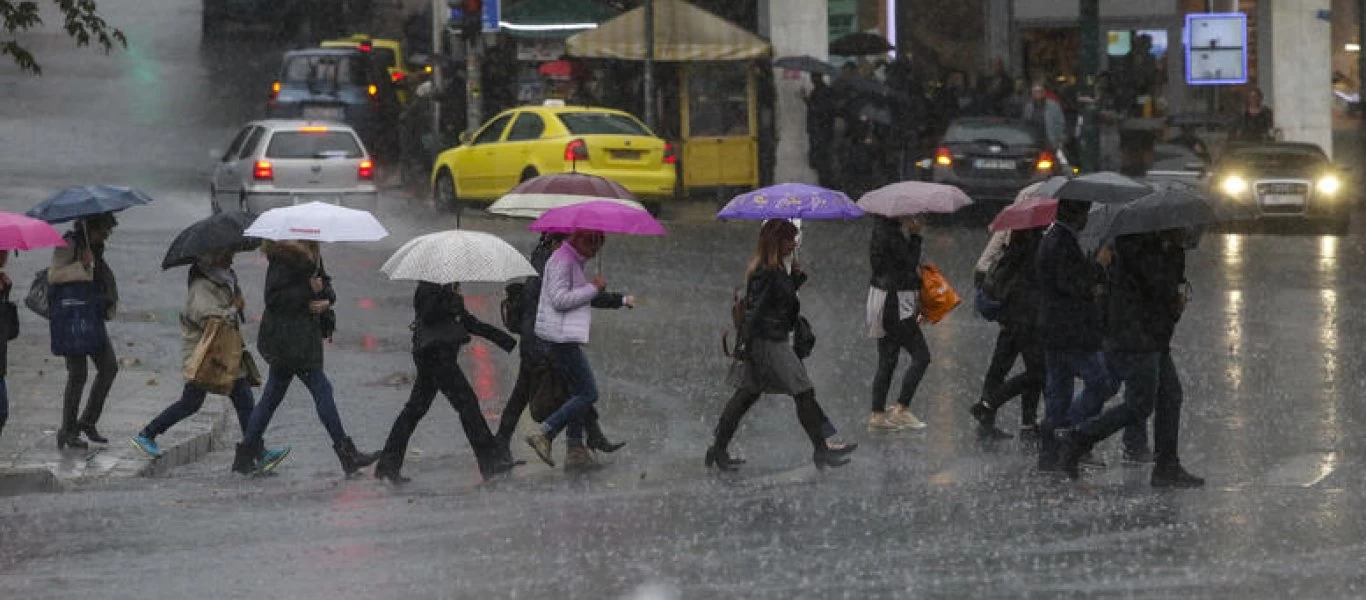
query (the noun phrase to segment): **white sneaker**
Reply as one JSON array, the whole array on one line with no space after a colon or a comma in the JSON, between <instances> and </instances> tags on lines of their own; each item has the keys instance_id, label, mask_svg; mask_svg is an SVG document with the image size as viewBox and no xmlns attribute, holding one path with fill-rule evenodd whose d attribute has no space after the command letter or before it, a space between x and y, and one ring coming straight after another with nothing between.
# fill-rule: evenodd
<instances>
[{"instance_id":1,"label":"white sneaker","mask_svg":"<svg viewBox=\"0 0 1366 600\"><path fill-rule=\"evenodd\" d=\"M903 429L903 425L893 422L885 412L872 412L868 422L868 429L871 431L897 431Z\"/></svg>"},{"instance_id":2,"label":"white sneaker","mask_svg":"<svg viewBox=\"0 0 1366 600\"><path fill-rule=\"evenodd\" d=\"M917 430L924 429L927 425L910 412L907 408L899 404L895 404L888 412L888 420L902 426Z\"/></svg>"}]
</instances>

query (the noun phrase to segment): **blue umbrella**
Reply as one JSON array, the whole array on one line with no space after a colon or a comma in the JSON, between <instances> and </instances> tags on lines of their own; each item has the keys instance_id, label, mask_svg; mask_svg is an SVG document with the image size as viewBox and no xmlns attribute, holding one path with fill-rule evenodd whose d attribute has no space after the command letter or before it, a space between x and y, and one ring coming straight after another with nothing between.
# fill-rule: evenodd
<instances>
[{"instance_id":1,"label":"blue umbrella","mask_svg":"<svg viewBox=\"0 0 1366 600\"><path fill-rule=\"evenodd\" d=\"M99 214L122 211L132 206L150 203L153 199L143 192L129 187L98 185L70 187L29 210L25 215L51 223L61 223Z\"/></svg>"},{"instance_id":2,"label":"blue umbrella","mask_svg":"<svg viewBox=\"0 0 1366 600\"><path fill-rule=\"evenodd\" d=\"M715 216L719 219L854 219L864 215L864 211L848 198L844 193L812 185L792 183L787 183L760 189L735 197Z\"/></svg>"}]
</instances>

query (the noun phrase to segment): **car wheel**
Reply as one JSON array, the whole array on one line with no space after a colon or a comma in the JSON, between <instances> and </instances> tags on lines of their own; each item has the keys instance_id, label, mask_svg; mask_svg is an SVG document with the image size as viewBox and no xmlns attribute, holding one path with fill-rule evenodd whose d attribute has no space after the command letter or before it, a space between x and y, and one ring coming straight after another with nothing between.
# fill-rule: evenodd
<instances>
[{"instance_id":1,"label":"car wheel","mask_svg":"<svg viewBox=\"0 0 1366 600\"><path fill-rule=\"evenodd\" d=\"M519 182L525 182L540 175L539 172L533 167L527 167L522 173Z\"/></svg>"},{"instance_id":2,"label":"car wheel","mask_svg":"<svg viewBox=\"0 0 1366 600\"><path fill-rule=\"evenodd\" d=\"M216 187L211 186L210 191L210 204L211 214L221 214L222 209L218 201Z\"/></svg>"},{"instance_id":3,"label":"car wheel","mask_svg":"<svg viewBox=\"0 0 1366 600\"><path fill-rule=\"evenodd\" d=\"M459 212L459 199L452 175L448 170L443 169L437 178L436 184L433 191L435 201L437 208L455 212Z\"/></svg>"}]
</instances>

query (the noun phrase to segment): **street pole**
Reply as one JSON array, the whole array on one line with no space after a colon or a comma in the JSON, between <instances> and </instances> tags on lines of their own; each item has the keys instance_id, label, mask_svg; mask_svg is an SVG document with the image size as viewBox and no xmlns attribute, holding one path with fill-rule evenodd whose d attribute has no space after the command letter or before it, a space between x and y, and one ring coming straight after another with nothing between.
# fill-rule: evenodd
<instances>
[{"instance_id":1,"label":"street pole","mask_svg":"<svg viewBox=\"0 0 1366 600\"><path fill-rule=\"evenodd\" d=\"M441 104L440 100L443 89L443 73L440 59L443 54L443 32L446 20L442 15L449 14L444 0L432 0L432 37L431 54L429 61L432 67L431 84L431 120L433 152L438 152L440 148L441 133L440 129L441 117Z\"/></svg>"},{"instance_id":2,"label":"street pole","mask_svg":"<svg viewBox=\"0 0 1366 600\"><path fill-rule=\"evenodd\" d=\"M645 41L646 49L645 54L643 83L644 87L643 94L645 104L644 111L644 119L648 127L653 131L657 131L655 112L655 94L654 73L655 51L655 11L654 0L645 0L644 8L645 22Z\"/></svg>"},{"instance_id":3,"label":"street pole","mask_svg":"<svg viewBox=\"0 0 1366 600\"><path fill-rule=\"evenodd\" d=\"M1366 44L1366 0L1357 0L1358 20L1358 72L1357 76L1358 82L1359 97L1357 106L1358 110L1358 116L1361 129L1366 133L1366 48L1361 47ZM1361 154L1366 161L1366 147L1361 146L1361 139L1358 146L1362 148Z\"/></svg>"},{"instance_id":4,"label":"street pole","mask_svg":"<svg viewBox=\"0 0 1366 600\"><path fill-rule=\"evenodd\" d=\"M1096 80L1100 65L1100 49L1099 45L1100 27L1099 0L1079 0L1081 51L1082 94L1093 100L1082 104L1083 127L1081 132L1080 157L1080 167L1085 172L1094 172L1098 170L1100 140L1098 118L1098 108L1095 101L1096 93Z\"/></svg>"},{"instance_id":5,"label":"street pole","mask_svg":"<svg viewBox=\"0 0 1366 600\"><path fill-rule=\"evenodd\" d=\"M473 134L482 123L481 91L482 79L482 33L476 33L467 39L466 66L467 118L467 131Z\"/></svg>"}]
</instances>

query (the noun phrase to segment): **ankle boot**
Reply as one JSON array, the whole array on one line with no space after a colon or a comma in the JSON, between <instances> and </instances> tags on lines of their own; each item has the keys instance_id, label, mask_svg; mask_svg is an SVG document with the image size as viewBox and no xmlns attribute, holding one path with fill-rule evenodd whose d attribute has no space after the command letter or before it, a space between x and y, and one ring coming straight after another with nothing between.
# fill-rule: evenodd
<instances>
[{"instance_id":1,"label":"ankle boot","mask_svg":"<svg viewBox=\"0 0 1366 600\"><path fill-rule=\"evenodd\" d=\"M348 476L373 463L378 459L379 452L367 454L359 452L350 437L345 437L333 447L338 457L344 472Z\"/></svg>"},{"instance_id":2,"label":"ankle boot","mask_svg":"<svg viewBox=\"0 0 1366 600\"><path fill-rule=\"evenodd\" d=\"M374 477L377 479L383 479L395 484L399 484L408 483L411 479L401 474L401 462L392 455L381 452L379 459L374 470Z\"/></svg>"},{"instance_id":3,"label":"ankle boot","mask_svg":"<svg viewBox=\"0 0 1366 600\"><path fill-rule=\"evenodd\" d=\"M727 451L714 445L709 447L706 453L704 463L706 467L715 467L721 471L733 471L738 470L737 466L743 462L735 460L729 456Z\"/></svg>"},{"instance_id":4,"label":"ankle boot","mask_svg":"<svg viewBox=\"0 0 1366 600\"><path fill-rule=\"evenodd\" d=\"M85 435L91 442L102 444L108 443L108 439L99 433L94 424L86 424L79 426L79 431Z\"/></svg>"},{"instance_id":5,"label":"ankle boot","mask_svg":"<svg viewBox=\"0 0 1366 600\"><path fill-rule=\"evenodd\" d=\"M57 443L59 450L69 447L76 449L84 449L88 448L88 444L84 440L80 439L79 434L75 432L59 431L56 437Z\"/></svg>"},{"instance_id":6,"label":"ankle boot","mask_svg":"<svg viewBox=\"0 0 1366 600\"><path fill-rule=\"evenodd\" d=\"M234 460L231 467L231 472L242 474L253 474L257 468L257 459L260 452L253 447L238 443L236 446Z\"/></svg>"}]
</instances>

